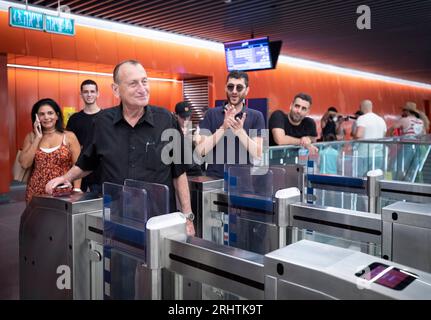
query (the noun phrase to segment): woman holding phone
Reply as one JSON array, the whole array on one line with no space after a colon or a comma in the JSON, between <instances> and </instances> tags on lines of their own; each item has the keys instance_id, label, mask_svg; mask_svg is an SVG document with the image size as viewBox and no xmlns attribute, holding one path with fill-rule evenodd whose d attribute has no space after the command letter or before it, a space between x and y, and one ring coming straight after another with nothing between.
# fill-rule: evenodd
<instances>
[{"instance_id":1,"label":"woman holding phone","mask_svg":"<svg viewBox=\"0 0 431 320\"><path fill-rule=\"evenodd\" d=\"M19 162L23 168L34 167L27 185L26 194L26 202L29 203L33 195L40 195L45 194L45 186L47 182L54 178L65 174L75 163L80 153L80 145L74 133L65 131L63 127L63 119L61 110L58 104L53 99L45 98L36 102L32 108L31 115L31 119L33 126L33 130L26 137L24 141L23 149L20 155ZM74 181L74 191L80 191L81 180Z\"/></svg>"}]
</instances>

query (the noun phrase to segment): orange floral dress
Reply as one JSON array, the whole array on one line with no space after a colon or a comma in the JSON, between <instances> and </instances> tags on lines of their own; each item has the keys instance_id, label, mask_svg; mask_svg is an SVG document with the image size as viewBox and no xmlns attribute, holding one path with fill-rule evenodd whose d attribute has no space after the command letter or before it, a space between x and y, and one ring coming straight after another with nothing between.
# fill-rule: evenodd
<instances>
[{"instance_id":1,"label":"orange floral dress","mask_svg":"<svg viewBox=\"0 0 431 320\"><path fill-rule=\"evenodd\" d=\"M47 153L47 150L39 148L35 154L33 170L27 185L25 200L28 204L30 202L33 195L42 195L46 194L45 187L50 180L63 175L71 168L73 164L71 151L67 146L65 142L65 135L63 141L59 146L52 148Z\"/></svg>"}]
</instances>

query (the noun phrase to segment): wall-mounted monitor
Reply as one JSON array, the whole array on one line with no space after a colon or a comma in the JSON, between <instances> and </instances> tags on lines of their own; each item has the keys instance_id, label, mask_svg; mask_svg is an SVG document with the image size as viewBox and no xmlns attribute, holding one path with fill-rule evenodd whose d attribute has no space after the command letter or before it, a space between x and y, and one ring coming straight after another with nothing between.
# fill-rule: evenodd
<instances>
[{"instance_id":1,"label":"wall-mounted monitor","mask_svg":"<svg viewBox=\"0 0 431 320\"><path fill-rule=\"evenodd\" d=\"M260 38L255 38L224 43L226 62L228 71L236 70L245 71L254 71L258 70L275 69L281 47L281 41L270 42L268 37L262 37Z\"/></svg>"}]
</instances>

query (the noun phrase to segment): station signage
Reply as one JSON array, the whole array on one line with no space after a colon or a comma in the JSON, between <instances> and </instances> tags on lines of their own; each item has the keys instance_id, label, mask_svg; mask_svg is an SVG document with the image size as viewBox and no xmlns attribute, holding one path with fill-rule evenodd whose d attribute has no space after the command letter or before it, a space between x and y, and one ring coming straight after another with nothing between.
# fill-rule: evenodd
<instances>
[{"instance_id":1,"label":"station signage","mask_svg":"<svg viewBox=\"0 0 431 320\"><path fill-rule=\"evenodd\" d=\"M54 33L73 36L75 34L74 21L75 20L57 16L45 15L45 31L50 33Z\"/></svg>"},{"instance_id":2,"label":"station signage","mask_svg":"<svg viewBox=\"0 0 431 320\"><path fill-rule=\"evenodd\" d=\"M37 30L44 31L44 18L42 13L21 9L10 7L9 10L9 22L10 26Z\"/></svg>"},{"instance_id":3,"label":"station signage","mask_svg":"<svg viewBox=\"0 0 431 320\"><path fill-rule=\"evenodd\" d=\"M9 25L13 27L17 27L36 30L44 31L46 32L72 36L75 34L75 27L73 19L66 18L58 16L54 16L28 10L10 7L9 10Z\"/></svg>"}]
</instances>

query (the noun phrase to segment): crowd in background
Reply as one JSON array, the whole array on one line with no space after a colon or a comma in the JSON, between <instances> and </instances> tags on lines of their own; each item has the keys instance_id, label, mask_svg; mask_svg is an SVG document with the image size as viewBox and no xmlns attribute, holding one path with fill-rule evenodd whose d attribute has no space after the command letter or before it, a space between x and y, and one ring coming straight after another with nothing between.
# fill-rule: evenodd
<instances>
[{"instance_id":1,"label":"crowd in background","mask_svg":"<svg viewBox=\"0 0 431 320\"><path fill-rule=\"evenodd\" d=\"M330 106L320 120L320 137L314 119L309 116L312 104L312 97L305 93L299 93L294 96L288 110L273 110L267 125L261 112L247 107L246 99L250 89L248 73L236 71L228 73L225 86L226 102L224 106L209 109L196 127L191 124L192 106L189 101L181 101L175 107L175 112L165 114L166 110L148 105L149 85L145 70L139 62L131 60L120 63L114 70L113 94L121 99L120 106L102 111L97 104L99 93L97 83L92 80L85 80L80 87L84 108L70 118L65 131L61 109L53 99L40 99L33 107L31 114L33 129L27 136L18 160L22 168L31 168L32 172L27 187L26 200L30 201L33 195L51 193L61 183L80 193L82 177L82 190L101 192L100 184L108 180L120 183L125 178L146 179L151 176L154 182L163 182L173 186L185 171L189 175L207 175L222 178L225 163L238 163L242 151L247 155L247 164L262 157L263 129L269 129L269 146L284 145L296 145L308 149L310 154L320 153L323 170L328 173L336 173L336 163L337 151L330 147L319 150L313 143L320 141L338 141L352 139L362 139L369 140L382 138L388 135L401 136L416 136L428 133L430 124L427 117L414 102L406 102L401 109L401 117L388 128L384 119L373 111L373 101L363 99L354 115L342 115L335 106ZM185 139L200 156L220 160L203 165L194 161L185 167L173 167L173 175L165 176L167 167L160 163L160 149L163 144L158 133L152 127L158 128L162 123L168 128L178 128ZM132 136L142 126L144 136L133 139L127 134L123 136L124 130L129 130ZM229 140L235 141L234 149L227 150L225 142ZM105 119L98 136L93 130ZM148 150L154 150L154 156L147 158ZM377 147L373 149L374 155L381 155ZM106 145L113 145L104 155ZM217 159L217 153L225 155L222 159ZM112 150L111 160L107 158ZM119 125L124 121L124 129ZM364 169L370 165L363 163ZM124 163L120 168L117 163Z\"/></svg>"}]
</instances>

